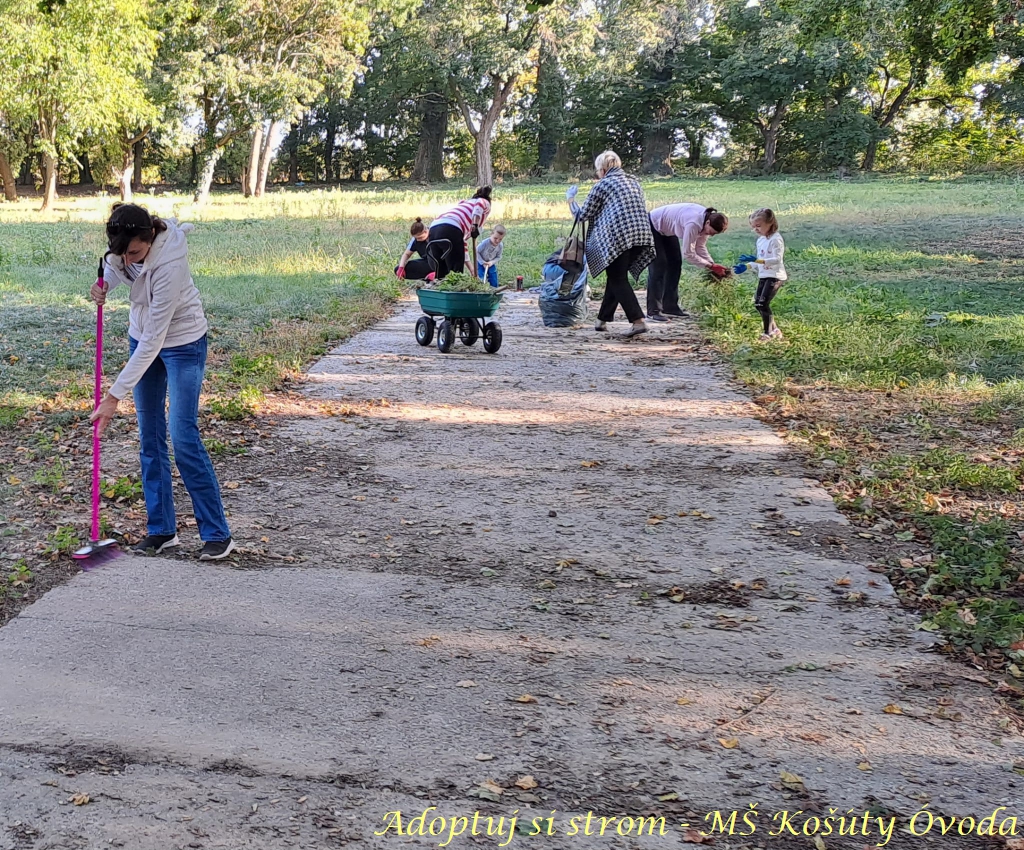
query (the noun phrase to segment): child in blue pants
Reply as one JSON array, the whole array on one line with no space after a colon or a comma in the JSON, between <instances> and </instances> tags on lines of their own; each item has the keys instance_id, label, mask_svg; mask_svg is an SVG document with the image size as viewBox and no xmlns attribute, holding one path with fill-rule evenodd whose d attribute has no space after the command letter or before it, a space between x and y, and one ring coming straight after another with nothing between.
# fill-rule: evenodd
<instances>
[{"instance_id":1,"label":"child in blue pants","mask_svg":"<svg viewBox=\"0 0 1024 850\"><path fill-rule=\"evenodd\" d=\"M507 231L503 225L497 225L492 231L489 237L477 246L477 273L479 278L486 281L494 288L499 287L496 263L501 259L503 252L503 246L502 242Z\"/></svg>"}]
</instances>

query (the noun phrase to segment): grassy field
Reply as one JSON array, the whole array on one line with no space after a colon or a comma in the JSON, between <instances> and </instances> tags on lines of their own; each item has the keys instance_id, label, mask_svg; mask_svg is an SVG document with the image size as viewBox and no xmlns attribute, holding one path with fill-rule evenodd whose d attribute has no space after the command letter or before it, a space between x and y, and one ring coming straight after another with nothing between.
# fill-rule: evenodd
<instances>
[{"instance_id":1,"label":"grassy field","mask_svg":"<svg viewBox=\"0 0 1024 850\"><path fill-rule=\"evenodd\" d=\"M1024 659L1020 538L1024 447L1024 319L1020 310L1024 269L1024 183L1013 180L904 179L854 181L760 180L668 180L646 184L650 205L689 200L715 206L733 217L732 229L708 243L714 257L728 263L754 246L745 215L759 206L772 206L780 215L791 279L774 303L786 342L759 345L750 276L712 287L695 273L684 273L683 298L762 405L765 416L807 446L838 503L860 523L893 533L906 550L890 552L886 562L897 588L957 650L1011 674ZM180 194L141 198L153 211L198 223L190 240L194 271L213 325L209 410L222 420L239 420L261 404L262 396L337 340L381 314L398 291L392 272L413 216L428 218L465 193L465 186L431 191L381 186L373 189L275 191L259 202L224 193L199 210ZM10 503L62 493L61 457L52 431L81 418L89 406L93 311L85 299L102 246L102 224L112 198L64 199L45 217L28 202L0 207L0 535L12 529ZM509 226L502 277L538 282L541 263L569 228L562 185L498 187L493 219ZM108 373L125 360L127 310L123 300L110 308ZM17 562L5 592L21 593L33 564L31 553ZM51 559L71 532L58 525L47 532ZM8 451L19 446L36 470L27 474Z\"/></svg>"}]
</instances>

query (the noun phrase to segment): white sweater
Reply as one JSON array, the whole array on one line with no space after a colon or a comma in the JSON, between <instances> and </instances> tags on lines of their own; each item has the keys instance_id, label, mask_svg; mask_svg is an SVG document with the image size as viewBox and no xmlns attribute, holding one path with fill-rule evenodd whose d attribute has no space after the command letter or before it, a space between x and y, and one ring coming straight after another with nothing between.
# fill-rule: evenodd
<instances>
[{"instance_id":1,"label":"white sweater","mask_svg":"<svg viewBox=\"0 0 1024 850\"><path fill-rule=\"evenodd\" d=\"M129 335L138 342L137 348L109 390L110 394L121 400L131 391L163 349L187 344L202 338L207 332L208 326L198 291L193 281L188 264L186 234L194 228L188 224L179 226L175 219L165 219L168 229L157 236L144 262L142 272L132 282L124 273L124 264L120 257L108 254L103 275L109 293L122 283L130 288Z\"/></svg>"},{"instance_id":2,"label":"white sweater","mask_svg":"<svg viewBox=\"0 0 1024 850\"><path fill-rule=\"evenodd\" d=\"M778 232L768 237L762 236L757 239L756 248L757 258L765 262L757 264L759 278L775 278L781 281L787 280L788 276L784 266L785 244L780 234Z\"/></svg>"}]
</instances>

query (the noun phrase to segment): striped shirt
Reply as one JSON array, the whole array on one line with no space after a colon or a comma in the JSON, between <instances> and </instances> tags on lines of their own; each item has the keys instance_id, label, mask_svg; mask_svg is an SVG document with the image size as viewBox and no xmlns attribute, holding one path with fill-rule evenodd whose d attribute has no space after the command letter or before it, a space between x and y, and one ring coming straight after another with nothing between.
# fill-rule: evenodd
<instances>
[{"instance_id":1,"label":"striped shirt","mask_svg":"<svg viewBox=\"0 0 1024 850\"><path fill-rule=\"evenodd\" d=\"M141 274L144 268L144 263L136 263L132 264L125 264L124 269L125 278L132 282Z\"/></svg>"},{"instance_id":2,"label":"striped shirt","mask_svg":"<svg viewBox=\"0 0 1024 850\"><path fill-rule=\"evenodd\" d=\"M431 227L441 224L448 224L458 227L466 237L469 237L474 222L474 218L478 218L477 225L481 227L486 220L491 208L490 202L483 198L478 198L463 201L447 211L438 218L432 221Z\"/></svg>"}]
</instances>

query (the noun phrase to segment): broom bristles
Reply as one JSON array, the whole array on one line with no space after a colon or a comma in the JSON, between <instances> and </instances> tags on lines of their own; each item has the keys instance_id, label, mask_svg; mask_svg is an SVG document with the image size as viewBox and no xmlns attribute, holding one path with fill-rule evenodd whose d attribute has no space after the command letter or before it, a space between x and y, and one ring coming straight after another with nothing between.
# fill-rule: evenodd
<instances>
[{"instance_id":1,"label":"broom bristles","mask_svg":"<svg viewBox=\"0 0 1024 850\"><path fill-rule=\"evenodd\" d=\"M103 540L77 552L72 556L78 563L82 571L89 571L105 565L110 562L124 555L115 540Z\"/></svg>"}]
</instances>

